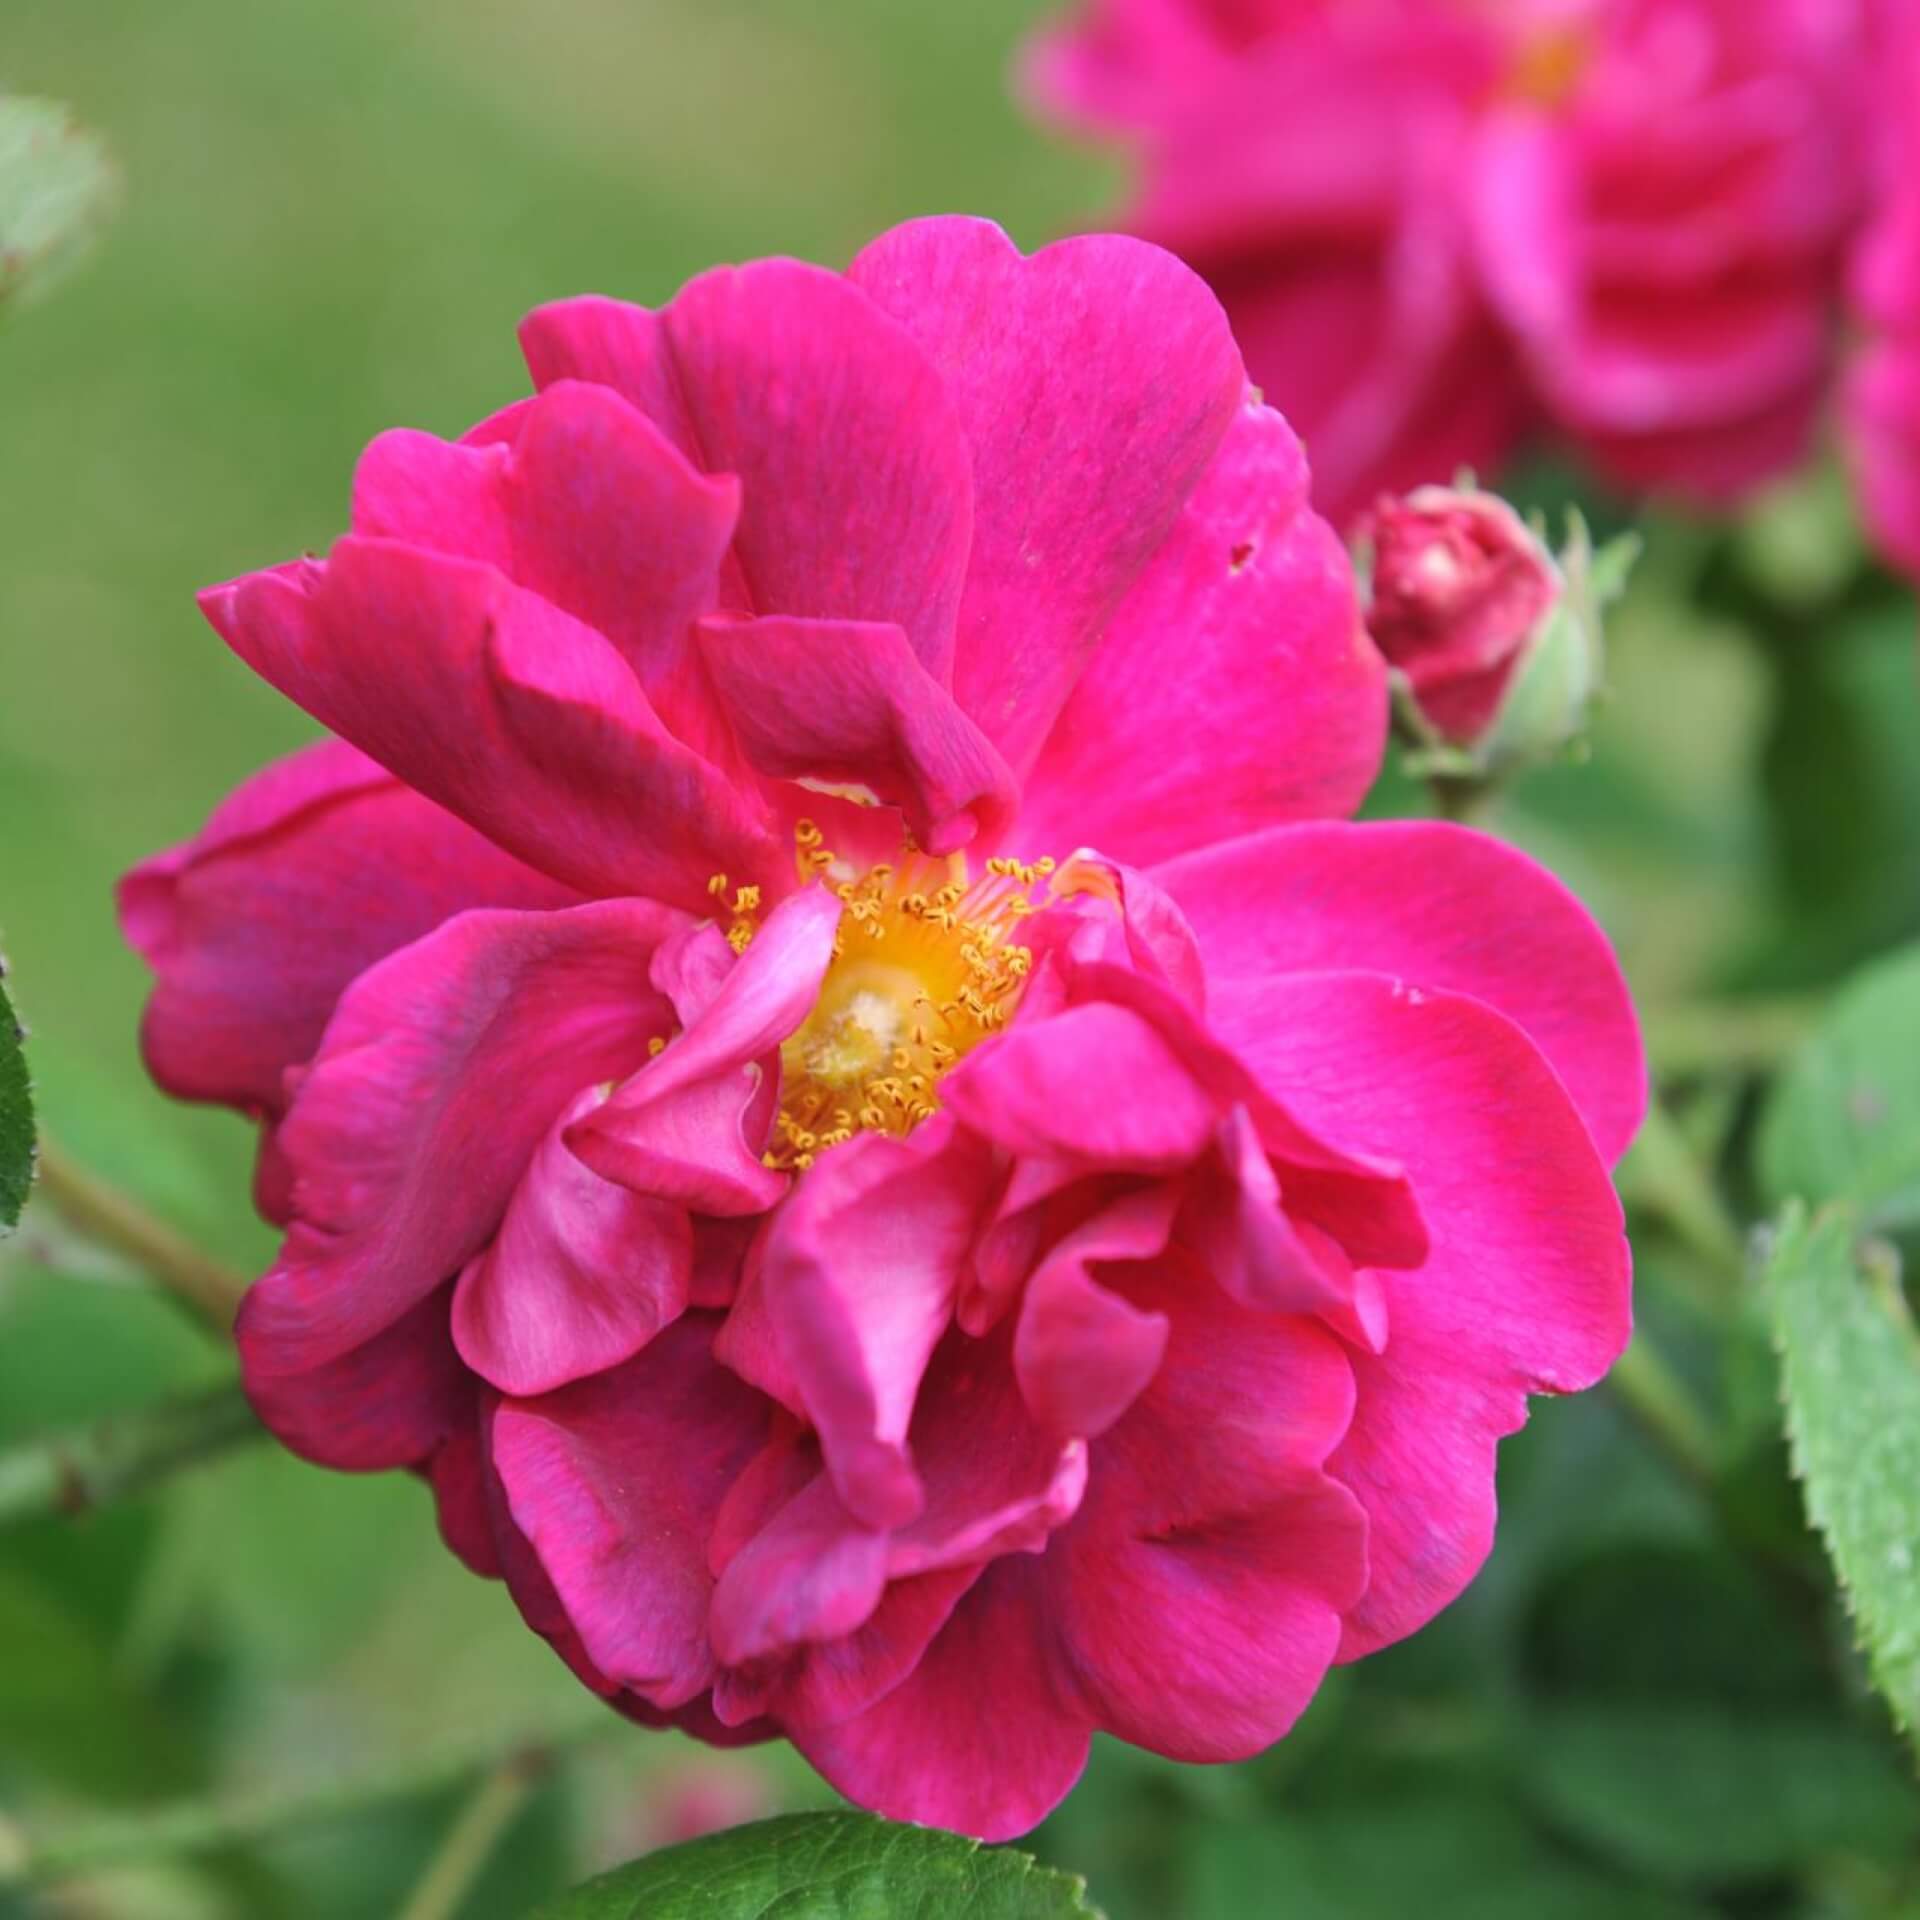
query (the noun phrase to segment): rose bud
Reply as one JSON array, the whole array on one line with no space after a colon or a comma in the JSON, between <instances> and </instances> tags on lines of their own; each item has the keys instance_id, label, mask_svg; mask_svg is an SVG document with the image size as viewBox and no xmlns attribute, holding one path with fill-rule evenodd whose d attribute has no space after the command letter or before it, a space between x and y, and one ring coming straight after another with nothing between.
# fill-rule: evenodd
<instances>
[{"instance_id":1,"label":"rose bud","mask_svg":"<svg viewBox=\"0 0 1920 1920\"><path fill-rule=\"evenodd\" d=\"M1473 488L1428 486L1403 496L1383 496L1362 526L1361 568L1368 581L1367 628L1390 665L1401 729L1420 749L1415 770L1452 775L1481 775L1553 757L1578 740L1601 675L1600 607L1617 593L1636 544L1630 539L1606 549L1598 577L1585 525L1574 516L1565 549L1558 557L1506 501Z\"/></svg>"}]
</instances>

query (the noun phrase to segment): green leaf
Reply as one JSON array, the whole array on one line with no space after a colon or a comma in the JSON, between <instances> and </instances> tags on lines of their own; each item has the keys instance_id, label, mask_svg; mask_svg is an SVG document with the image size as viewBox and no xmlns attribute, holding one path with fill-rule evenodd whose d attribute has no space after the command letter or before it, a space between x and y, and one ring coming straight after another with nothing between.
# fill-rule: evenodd
<instances>
[{"instance_id":1,"label":"green leaf","mask_svg":"<svg viewBox=\"0 0 1920 1920\"><path fill-rule=\"evenodd\" d=\"M27 97L0 98L0 303L39 294L72 265L110 209L117 192L117 175L104 143L74 122L68 109L56 102Z\"/></svg>"},{"instance_id":2,"label":"green leaf","mask_svg":"<svg viewBox=\"0 0 1920 1920\"><path fill-rule=\"evenodd\" d=\"M1824 1719L1733 1712L1696 1703L1616 1705L1585 1701L1539 1712L1519 1759L1515 1782L1547 1820L1587 1846L1647 1874L1687 1885L1764 1878L1830 1852L1894 1858L1911 1842L1919 1809L1896 1756L1864 1733Z\"/></svg>"},{"instance_id":3,"label":"green leaf","mask_svg":"<svg viewBox=\"0 0 1920 1920\"><path fill-rule=\"evenodd\" d=\"M1920 1220L1920 949L1909 949L1866 971L1844 989L1777 1085L1766 1112L1759 1139L1759 1174L1768 1201L1777 1206L1796 1198L1817 1204L1835 1200L1853 1203L1871 1225L1896 1225Z\"/></svg>"},{"instance_id":4,"label":"green leaf","mask_svg":"<svg viewBox=\"0 0 1920 1920\"><path fill-rule=\"evenodd\" d=\"M0 985L0 1232L16 1224L26 1199L33 1172L35 1135L31 1093L22 1043L24 1034Z\"/></svg>"},{"instance_id":5,"label":"green leaf","mask_svg":"<svg viewBox=\"0 0 1920 1920\"><path fill-rule=\"evenodd\" d=\"M796 1814L744 1826L652 1854L590 1881L538 1910L535 1920L941 1920L961 1913L975 1920L1095 1920L1099 1911L1084 1903L1084 1882L1041 1866L1024 1853L988 1848L949 1833L901 1825L860 1813Z\"/></svg>"},{"instance_id":6,"label":"green leaf","mask_svg":"<svg viewBox=\"0 0 1920 1920\"><path fill-rule=\"evenodd\" d=\"M1920 1374L1920 1349L1890 1247L1856 1251L1857 1227L1850 1213L1836 1208L1809 1222L1797 1206L1789 1212L1772 1251L1767 1279L1782 1365L1789 1441L1810 1519L1824 1538L1874 1676L1900 1724L1911 1732L1920 1726Z\"/></svg>"}]
</instances>

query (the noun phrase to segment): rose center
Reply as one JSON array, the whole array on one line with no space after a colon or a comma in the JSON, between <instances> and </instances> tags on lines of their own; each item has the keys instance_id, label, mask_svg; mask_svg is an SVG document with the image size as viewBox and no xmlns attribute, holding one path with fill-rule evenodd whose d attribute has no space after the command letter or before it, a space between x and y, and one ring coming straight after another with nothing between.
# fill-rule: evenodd
<instances>
[{"instance_id":1,"label":"rose center","mask_svg":"<svg viewBox=\"0 0 1920 1920\"><path fill-rule=\"evenodd\" d=\"M1529 34L1515 53L1501 90L1505 100L1553 112L1566 104L1584 75L1593 51L1590 33L1574 23L1560 23Z\"/></svg>"},{"instance_id":2,"label":"rose center","mask_svg":"<svg viewBox=\"0 0 1920 1920\"><path fill-rule=\"evenodd\" d=\"M861 872L824 845L819 827L804 819L795 827L796 861L803 879L828 884L844 903L831 960L809 1018L783 1045L781 1099L766 1163L781 1170L805 1170L819 1152L866 1130L904 1135L937 1110L939 1081L980 1041L1004 1026L1016 1006L1033 958L1017 937L1021 922L1036 909L1032 891L1055 870L1053 860L990 859L976 880L963 853L936 859L906 848L897 863L878 863Z\"/></svg>"}]
</instances>

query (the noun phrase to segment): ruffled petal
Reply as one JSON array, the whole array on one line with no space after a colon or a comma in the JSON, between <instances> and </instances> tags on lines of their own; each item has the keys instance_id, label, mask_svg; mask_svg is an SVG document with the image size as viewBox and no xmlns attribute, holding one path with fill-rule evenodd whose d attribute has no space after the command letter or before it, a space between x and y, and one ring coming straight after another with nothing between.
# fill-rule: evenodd
<instances>
[{"instance_id":1,"label":"ruffled petal","mask_svg":"<svg viewBox=\"0 0 1920 1920\"><path fill-rule=\"evenodd\" d=\"M990 221L933 217L898 227L869 244L849 267L849 278L905 326L946 380L972 453L974 529L953 672L955 696L1020 774L1029 767L1115 609L1162 541L1216 451L1245 393L1245 372L1224 316L1204 285L1171 254L1112 234L1068 239L1025 258Z\"/></svg>"},{"instance_id":2,"label":"ruffled petal","mask_svg":"<svg viewBox=\"0 0 1920 1920\"><path fill-rule=\"evenodd\" d=\"M1049 1662L1046 1620L1033 1561L1007 1558L995 1563L971 1586L910 1674L868 1710L834 1727L794 1733L794 1743L823 1776L847 1797L890 1818L954 1829L992 1842L1029 1831L1068 1794L1084 1767L1090 1742L1087 1720L1078 1708L1064 1703Z\"/></svg>"},{"instance_id":3,"label":"ruffled petal","mask_svg":"<svg viewBox=\"0 0 1920 1920\"><path fill-rule=\"evenodd\" d=\"M905 1444L924 1369L949 1320L980 1204L985 1155L975 1143L955 1138L937 1118L905 1143L877 1133L862 1134L819 1158L772 1224L757 1267L758 1313L819 1436L839 1498L861 1522L875 1528L902 1525L920 1510L924 1496Z\"/></svg>"},{"instance_id":4,"label":"ruffled petal","mask_svg":"<svg viewBox=\"0 0 1920 1920\"><path fill-rule=\"evenodd\" d=\"M305 1372L366 1341L482 1251L544 1134L582 1088L620 1077L647 1057L647 1042L665 1031L669 1011L646 977L650 950L685 921L669 908L616 900L542 915L483 910L464 914L362 975L345 995L277 1138L291 1166L296 1223L274 1268L251 1291L239 1335L251 1371L259 1375Z\"/></svg>"},{"instance_id":5,"label":"ruffled petal","mask_svg":"<svg viewBox=\"0 0 1920 1920\"><path fill-rule=\"evenodd\" d=\"M1058 1434L1094 1439L1121 1417L1158 1370L1167 1346L1168 1327L1165 1315L1141 1311L1095 1280L1090 1269L1097 1262L1136 1262L1153 1258L1165 1249L1179 1199L1178 1188L1166 1183L1121 1197L1070 1233L1050 1251L1026 1285L1014 1336L1014 1363L1023 1400L1037 1422Z\"/></svg>"},{"instance_id":6,"label":"ruffled petal","mask_svg":"<svg viewBox=\"0 0 1920 1920\"><path fill-rule=\"evenodd\" d=\"M706 1546L725 1491L768 1439L769 1404L710 1358L716 1317L689 1313L623 1366L531 1401L503 1401L492 1421L492 1452L516 1526L530 1543L589 1659L608 1680L665 1709L683 1706L711 1685L715 1669L706 1625L712 1589Z\"/></svg>"},{"instance_id":7,"label":"ruffled petal","mask_svg":"<svg viewBox=\"0 0 1920 1920\"><path fill-rule=\"evenodd\" d=\"M1414 986L1444 989L1483 1000L1522 1026L1561 1076L1610 1163L1626 1149L1644 1113L1648 1083L1637 1023L1620 968L1603 933L1571 893L1529 858L1494 838L1442 822L1404 822L1292 826L1193 854L1155 870L1155 877L1187 915L1199 937L1215 1002L1276 973L1352 968L1398 975Z\"/></svg>"},{"instance_id":8,"label":"ruffled petal","mask_svg":"<svg viewBox=\"0 0 1920 1920\"><path fill-rule=\"evenodd\" d=\"M697 908L715 869L748 877L779 867L759 814L719 770L667 732L626 662L607 639L489 567L389 541L348 537L324 564L250 576L202 596L208 618L249 665L332 730L528 863L591 894L644 894Z\"/></svg>"},{"instance_id":9,"label":"ruffled petal","mask_svg":"<svg viewBox=\"0 0 1920 1920\"><path fill-rule=\"evenodd\" d=\"M246 1394L261 1420L288 1449L308 1461L338 1470L364 1472L417 1466L429 1461L470 1414L473 1388L448 1335L448 1288L427 1296L363 1344L309 1371L281 1376L245 1371ZM243 1358L251 1347L252 1292L241 1302L240 1325Z\"/></svg>"},{"instance_id":10,"label":"ruffled petal","mask_svg":"<svg viewBox=\"0 0 1920 1920\"><path fill-rule=\"evenodd\" d=\"M141 863L120 882L119 909L123 932L159 976L142 1022L142 1046L150 1072L175 1097L219 1102L270 1115L281 1111L285 1070L311 1058L342 991L366 968L467 907L561 907L579 899L572 891L505 854L464 823L409 790L345 742L317 743L255 774L218 807L195 839Z\"/></svg>"},{"instance_id":11,"label":"ruffled petal","mask_svg":"<svg viewBox=\"0 0 1920 1920\"><path fill-rule=\"evenodd\" d=\"M1192 1161L1210 1138L1216 1118L1214 1104L1164 1038L1127 1006L1090 1001L1047 1019L1027 1021L982 1046L948 1075L942 1086L943 1104L971 1129L1016 1155L1058 1156L1106 1169L1148 1173L1172 1172Z\"/></svg>"},{"instance_id":12,"label":"ruffled petal","mask_svg":"<svg viewBox=\"0 0 1920 1920\"><path fill-rule=\"evenodd\" d=\"M1139 1311L1158 1311L1172 1326L1166 1362L1129 1412L1095 1446L1088 1498L1042 1562L1048 1615L1064 1667L1095 1723L1132 1742L1183 1760L1243 1759L1282 1737L1312 1697L1340 1643L1342 1615L1366 1589L1368 1524L1358 1502L1323 1469L1345 1430L1355 1401L1352 1375L1337 1341L1310 1321L1247 1310L1229 1301L1189 1264L1173 1260L1117 1283Z\"/></svg>"},{"instance_id":13,"label":"ruffled petal","mask_svg":"<svg viewBox=\"0 0 1920 1920\"><path fill-rule=\"evenodd\" d=\"M1623 1349L1630 1334L1630 1263L1617 1196L1579 1114L1551 1069L1521 1029L1482 1002L1358 973L1281 975L1217 998L1215 1016L1249 1062L1311 1123L1362 1151L1391 1152L1404 1159L1432 1233L1432 1253L1417 1273L1381 1273L1392 1333L1382 1354L1350 1353L1358 1391L1352 1427L1328 1466L1361 1500L1371 1523L1369 1590L1348 1616L1341 1656L1353 1659L1416 1630L1458 1594L1477 1571L1493 1539L1495 1442L1524 1423L1528 1392L1569 1392L1594 1384Z\"/></svg>"},{"instance_id":14,"label":"ruffled petal","mask_svg":"<svg viewBox=\"0 0 1920 1920\"><path fill-rule=\"evenodd\" d=\"M639 1193L674 1198L698 1213L726 1216L757 1213L773 1205L787 1189L787 1177L766 1167L759 1158L772 1114L768 1055L805 1019L829 962L841 904L821 887L809 887L778 906L689 1028L602 1103L584 1114L567 1130L568 1145L594 1171Z\"/></svg>"},{"instance_id":15,"label":"ruffled petal","mask_svg":"<svg viewBox=\"0 0 1920 1920\"><path fill-rule=\"evenodd\" d=\"M465 1363L507 1395L535 1396L630 1358L687 1307L692 1262L692 1224L683 1206L609 1183L582 1164L564 1142L566 1128L605 1097L590 1087L556 1120L517 1187L493 1244L461 1274L452 1302L452 1335Z\"/></svg>"},{"instance_id":16,"label":"ruffled petal","mask_svg":"<svg viewBox=\"0 0 1920 1920\"><path fill-rule=\"evenodd\" d=\"M1115 615L1028 777L1019 833L1023 846L1094 846L1116 859L1142 865L1281 821L1344 816L1360 803L1379 768L1387 721L1386 669L1361 625L1351 562L1334 532L1307 504L1307 463L1292 429L1268 407L1245 406L1169 535Z\"/></svg>"},{"instance_id":17,"label":"ruffled petal","mask_svg":"<svg viewBox=\"0 0 1920 1920\"><path fill-rule=\"evenodd\" d=\"M777 258L702 274L658 314L598 298L562 302L529 315L520 337L537 387L573 378L611 385L646 413L708 472L738 475L744 493L733 554L748 611L888 623L903 627L926 669L944 686L971 531L972 500L966 442L945 384L906 332L838 274Z\"/></svg>"},{"instance_id":18,"label":"ruffled petal","mask_svg":"<svg viewBox=\"0 0 1920 1920\"><path fill-rule=\"evenodd\" d=\"M732 477L703 475L646 415L604 386L562 380L523 406L500 443L450 443L407 429L376 437L361 458L354 484L353 531L491 565L606 637L626 657L655 711L678 737L703 753L724 756L724 729L715 727L691 642L693 621L718 603L721 574L739 511L739 486Z\"/></svg>"},{"instance_id":19,"label":"ruffled petal","mask_svg":"<svg viewBox=\"0 0 1920 1920\"><path fill-rule=\"evenodd\" d=\"M1015 811L1016 783L999 754L917 659L901 627L868 622L710 617L699 628L708 674L751 766L765 777L863 787L884 804L900 808L919 846L937 856L998 835Z\"/></svg>"}]
</instances>

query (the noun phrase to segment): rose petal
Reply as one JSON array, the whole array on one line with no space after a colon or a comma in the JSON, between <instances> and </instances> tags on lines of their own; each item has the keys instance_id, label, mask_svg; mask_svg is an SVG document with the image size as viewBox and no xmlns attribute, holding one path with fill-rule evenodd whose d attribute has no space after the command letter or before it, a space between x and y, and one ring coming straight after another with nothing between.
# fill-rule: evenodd
<instances>
[{"instance_id":1,"label":"rose petal","mask_svg":"<svg viewBox=\"0 0 1920 1920\"><path fill-rule=\"evenodd\" d=\"M251 1369L261 1375L307 1371L359 1345L458 1270L485 1246L543 1135L579 1090L630 1071L667 1023L667 1008L646 978L650 949L684 921L668 908L617 900L542 915L483 910L464 914L363 974L343 998L277 1138L292 1165L298 1220L273 1270L252 1289L239 1339Z\"/></svg>"},{"instance_id":2,"label":"rose petal","mask_svg":"<svg viewBox=\"0 0 1920 1920\"><path fill-rule=\"evenodd\" d=\"M1163 539L1215 452L1244 394L1245 374L1223 314L1200 281L1169 254L1116 235L1068 239L1025 258L991 222L934 217L895 228L866 247L849 268L849 278L905 326L943 376L971 449L975 521L952 677L956 697L1019 774L1027 770L1117 605Z\"/></svg>"},{"instance_id":3,"label":"rose petal","mask_svg":"<svg viewBox=\"0 0 1920 1920\"><path fill-rule=\"evenodd\" d=\"M1356 967L1479 998L1522 1025L1559 1072L1610 1162L1626 1149L1645 1109L1646 1067L1630 997L1607 940L1584 909L1547 871L1499 840L1445 823L1406 821L1353 825L1328 823L1280 829L1191 855L1156 870L1155 876L1196 928L1215 999L1276 972Z\"/></svg>"}]
</instances>

